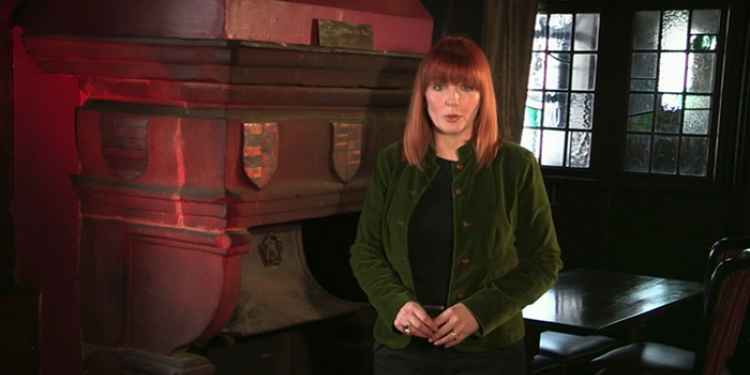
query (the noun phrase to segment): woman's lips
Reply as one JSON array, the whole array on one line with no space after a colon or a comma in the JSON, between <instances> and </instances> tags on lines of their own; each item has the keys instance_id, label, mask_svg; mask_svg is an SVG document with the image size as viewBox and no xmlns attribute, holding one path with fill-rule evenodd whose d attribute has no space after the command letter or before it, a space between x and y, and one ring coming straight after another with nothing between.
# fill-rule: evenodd
<instances>
[{"instance_id":1,"label":"woman's lips","mask_svg":"<svg viewBox=\"0 0 750 375\"><path fill-rule=\"evenodd\" d=\"M462 116L458 115L445 115L444 117L447 122L455 122L459 121Z\"/></svg>"}]
</instances>

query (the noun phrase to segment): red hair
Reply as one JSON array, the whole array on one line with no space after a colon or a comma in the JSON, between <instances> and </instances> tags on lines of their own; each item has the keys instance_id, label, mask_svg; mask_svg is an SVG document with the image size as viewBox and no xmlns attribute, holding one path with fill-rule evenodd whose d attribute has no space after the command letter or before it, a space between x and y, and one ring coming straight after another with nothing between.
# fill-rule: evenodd
<instances>
[{"instance_id":1,"label":"red hair","mask_svg":"<svg viewBox=\"0 0 750 375\"><path fill-rule=\"evenodd\" d=\"M423 159L428 147L433 141L432 123L427 112L425 93L430 84L439 82L469 85L479 91L480 95L479 107L472 134L476 158L480 168L489 164L496 154L502 141L502 130L498 125L495 94L489 64L486 57L479 46L469 39L462 37L444 37L434 45L420 63L414 83L403 138L403 154L407 163L421 169Z\"/></svg>"}]
</instances>

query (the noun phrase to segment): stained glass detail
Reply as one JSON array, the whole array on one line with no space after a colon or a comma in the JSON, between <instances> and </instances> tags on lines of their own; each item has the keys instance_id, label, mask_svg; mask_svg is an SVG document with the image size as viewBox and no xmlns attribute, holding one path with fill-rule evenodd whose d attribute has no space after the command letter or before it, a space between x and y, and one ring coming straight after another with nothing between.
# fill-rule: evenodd
<instances>
[{"instance_id":1,"label":"stained glass detail","mask_svg":"<svg viewBox=\"0 0 750 375\"><path fill-rule=\"evenodd\" d=\"M694 51L711 51L715 50L718 42L718 39L716 35L711 35L704 34L700 35L690 35L690 49Z\"/></svg>"},{"instance_id":2,"label":"stained glass detail","mask_svg":"<svg viewBox=\"0 0 750 375\"><path fill-rule=\"evenodd\" d=\"M528 91L527 95L525 111L524 122L524 127L530 127L537 128L541 126L542 108L543 108L542 97L542 92L538 91Z\"/></svg>"}]
</instances>

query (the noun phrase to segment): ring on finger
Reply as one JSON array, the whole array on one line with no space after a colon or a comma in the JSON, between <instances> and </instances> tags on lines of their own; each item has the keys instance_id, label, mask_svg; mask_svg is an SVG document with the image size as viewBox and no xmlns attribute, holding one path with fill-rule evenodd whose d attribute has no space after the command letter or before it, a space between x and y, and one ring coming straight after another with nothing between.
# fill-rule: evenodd
<instances>
[{"instance_id":1,"label":"ring on finger","mask_svg":"<svg viewBox=\"0 0 750 375\"><path fill-rule=\"evenodd\" d=\"M403 330L406 335L411 335L411 333L409 325L406 325Z\"/></svg>"},{"instance_id":2,"label":"ring on finger","mask_svg":"<svg viewBox=\"0 0 750 375\"><path fill-rule=\"evenodd\" d=\"M456 332L455 331L451 331L450 334L451 336L454 340L457 339L457 335L458 336Z\"/></svg>"}]
</instances>

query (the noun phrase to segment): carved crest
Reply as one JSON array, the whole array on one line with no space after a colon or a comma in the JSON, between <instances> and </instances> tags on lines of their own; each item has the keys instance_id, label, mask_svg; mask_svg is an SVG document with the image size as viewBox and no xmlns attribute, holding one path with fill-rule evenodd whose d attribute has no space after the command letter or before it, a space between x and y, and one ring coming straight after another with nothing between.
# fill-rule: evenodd
<instances>
[{"instance_id":1,"label":"carved crest","mask_svg":"<svg viewBox=\"0 0 750 375\"><path fill-rule=\"evenodd\" d=\"M148 117L126 114L105 112L101 114L100 130L102 154L112 174L116 177L127 180L135 179L143 174L148 164Z\"/></svg>"},{"instance_id":2,"label":"carved crest","mask_svg":"<svg viewBox=\"0 0 750 375\"><path fill-rule=\"evenodd\" d=\"M271 234L266 235L258 246L258 252L265 267L278 266L282 263L283 246L281 241L275 234L271 233Z\"/></svg>"},{"instance_id":3,"label":"carved crest","mask_svg":"<svg viewBox=\"0 0 750 375\"><path fill-rule=\"evenodd\" d=\"M244 141L243 150L243 163L246 176L260 189L269 183L278 166L278 144L279 140L278 127L278 123L243 123L243 137Z\"/></svg>"},{"instance_id":4,"label":"carved crest","mask_svg":"<svg viewBox=\"0 0 750 375\"><path fill-rule=\"evenodd\" d=\"M344 182L348 182L352 179L359 169L361 161L361 155L363 131L363 125L351 123L332 123L333 135L332 141L333 147L332 157L334 170L339 178Z\"/></svg>"}]
</instances>

